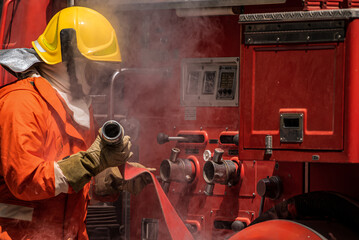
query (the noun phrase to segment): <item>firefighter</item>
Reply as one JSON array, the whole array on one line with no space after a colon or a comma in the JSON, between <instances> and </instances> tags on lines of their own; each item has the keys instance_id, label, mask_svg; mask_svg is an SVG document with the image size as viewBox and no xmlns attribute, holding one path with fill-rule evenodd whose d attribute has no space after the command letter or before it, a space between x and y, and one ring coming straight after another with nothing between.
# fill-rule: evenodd
<instances>
[{"instance_id":1,"label":"firefighter","mask_svg":"<svg viewBox=\"0 0 359 240\"><path fill-rule=\"evenodd\" d=\"M108 169L122 165L132 156L130 137L125 135L121 144L115 146L109 146L102 143L93 119L89 96L90 89L97 82L95 75L109 64L122 62L115 31L106 18L94 10L83 7L69 7L60 11L51 19L43 33L32 44L33 48L9 49L0 51L0 64L20 80L0 88L0 149L1 153L0 170L0 232L4 231L0 236L9 236L13 239L88 239L85 224L91 178ZM142 178L124 185L119 172L111 172L111 177L102 177L108 185L115 186L107 181L115 179L118 185L108 192L114 193L118 190L125 189L137 193L148 183Z\"/></svg>"}]
</instances>

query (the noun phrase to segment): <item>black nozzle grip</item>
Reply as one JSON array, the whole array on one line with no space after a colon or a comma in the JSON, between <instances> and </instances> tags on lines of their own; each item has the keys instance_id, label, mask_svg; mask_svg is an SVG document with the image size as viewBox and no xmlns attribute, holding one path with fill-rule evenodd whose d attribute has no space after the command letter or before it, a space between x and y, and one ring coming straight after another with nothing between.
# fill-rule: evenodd
<instances>
[{"instance_id":1,"label":"black nozzle grip","mask_svg":"<svg viewBox=\"0 0 359 240\"><path fill-rule=\"evenodd\" d=\"M233 142L237 147L239 144L239 134L236 134L233 138Z\"/></svg>"},{"instance_id":2,"label":"black nozzle grip","mask_svg":"<svg viewBox=\"0 0 359 240\"><path fill-rule=\"evenodd\" d=\"M157 140L158 144L163 144L167 142L169 142L169 136L163 133L159 133L157 136Z\"/></svg>"}]
</instances>

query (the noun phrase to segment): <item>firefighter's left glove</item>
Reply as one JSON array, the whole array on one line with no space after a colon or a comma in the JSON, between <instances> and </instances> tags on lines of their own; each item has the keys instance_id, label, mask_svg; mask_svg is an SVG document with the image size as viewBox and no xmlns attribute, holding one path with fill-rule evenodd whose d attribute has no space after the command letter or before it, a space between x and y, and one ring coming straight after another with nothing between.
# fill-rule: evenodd
<instances>
[{"instance_id":1,"label":"firefighter's left glove","mask_svg":"<svg viewBox=\"0 0 359 240\"><path fill-rule=\"evenodd\" d=\"M118 144L114 145L108 145L103 141L99 135L98 135L95 141L87 151L83 151L79 152L57 162L60 167L70 186L77 192L81 190L85 184L90 181L91 177L95 176L107 168L112 167L119 166L125 163L133 154L130 149L131 149L131 144L129 136L124 136L122 142Z\"/></svg>"},{"instance_id":2,"label":"firefighter's left glove","mask_svg":"<svg viewBox=\"0 0 359 240\"><path fill-rule=\"evenodd\" d=\"M127 191L131 193L136 195L141 192L144 187L150 183L152 183L152 179L150 174L145 172L132 179L128 180L124 180L121 173L117 167L113 167L107 169L99 174L95 178L94 193L98 196L104 196L113 195L118 193L122 191ZM154 168L147 168L139 163L132 162L128 162L128 164L134 167L140 168L144 168L151 172L157 170Z\"/></svg>"}]
</instances>

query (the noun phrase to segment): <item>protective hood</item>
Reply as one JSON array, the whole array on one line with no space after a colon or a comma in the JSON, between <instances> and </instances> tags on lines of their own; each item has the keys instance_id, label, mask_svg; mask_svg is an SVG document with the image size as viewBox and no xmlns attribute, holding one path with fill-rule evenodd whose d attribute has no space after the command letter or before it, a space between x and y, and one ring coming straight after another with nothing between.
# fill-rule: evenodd
<instances>
[{"instance_id":1,"label":"protective hood","mask_svg":"<svg viewBox=\"0 0 359 240\"><path fill-rule=\"evenodd\" d=\"M43 61L39 57L34 49L24 48L19 48L15 49L8 49L0 50L0 63L6 70L19 79L22 79L30 76L36 72L35 68L31 68L33 65Z\"/></svg>"},{"instance_id":2,"label":"protective hood","mask_svg":"<svg viewBox=\"0 0 359 240\"><path fill-rule=\"evenodd\" d=\"M71 114L74 120L80 125L89 128L90 126L90 120L89 109L90 101L88 97L86 97L79 99L73 99L70 90L70 82L66 66L64 63L49 65L43 62L39 57L34 49L22 48L12 49L0 50L0 63L6 70L19 79L23 79L38 74L50 82L50 83L57 91L63 99L68 108L72 111ZM89 91L89 87L84 79L83 68L83 64L79 64L76 75L78 75L83 85L83 89L87 91L87 95Z\"/></svg>"},{"instance_id":3,"label":"protective hood","mask_svg":"<svg viewBox=\"0 0 359 240\"><path fill-rule=\"evenodd\" d=\"M81 98L74 98L71 89L71 84L66 65L66 64L62 62L54 65L49 65L45 63L38 64L37 69L40 75L49 81L49 82L57 91L66 103L68 107L72 112L73 119L79 124L87 128L90 128L90 118L89 107L91 103L91 99L88 95L90 90L90 86L87 83L84 77L84 68L83 64L77 63L76 66L76 75L84 93Z\"/></svg>"}]
</instances>

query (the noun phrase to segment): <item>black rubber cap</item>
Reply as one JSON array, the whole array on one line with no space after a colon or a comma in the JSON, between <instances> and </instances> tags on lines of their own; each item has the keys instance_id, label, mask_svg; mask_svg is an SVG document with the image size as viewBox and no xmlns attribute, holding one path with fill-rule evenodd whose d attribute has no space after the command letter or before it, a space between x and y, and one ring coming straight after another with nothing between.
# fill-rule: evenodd
<instances>
[{"instance_id":1,"label":"black rubber cap","mask_svg":"<svg viewBox=\"0 0 359 240\"><path fill-rule=\"evenodd\" d=\"M158 144L163 144L167 142L169 142L169 136L163 133L159 133L157 136L157 140Z\"/></svg>"}]
</instances>

